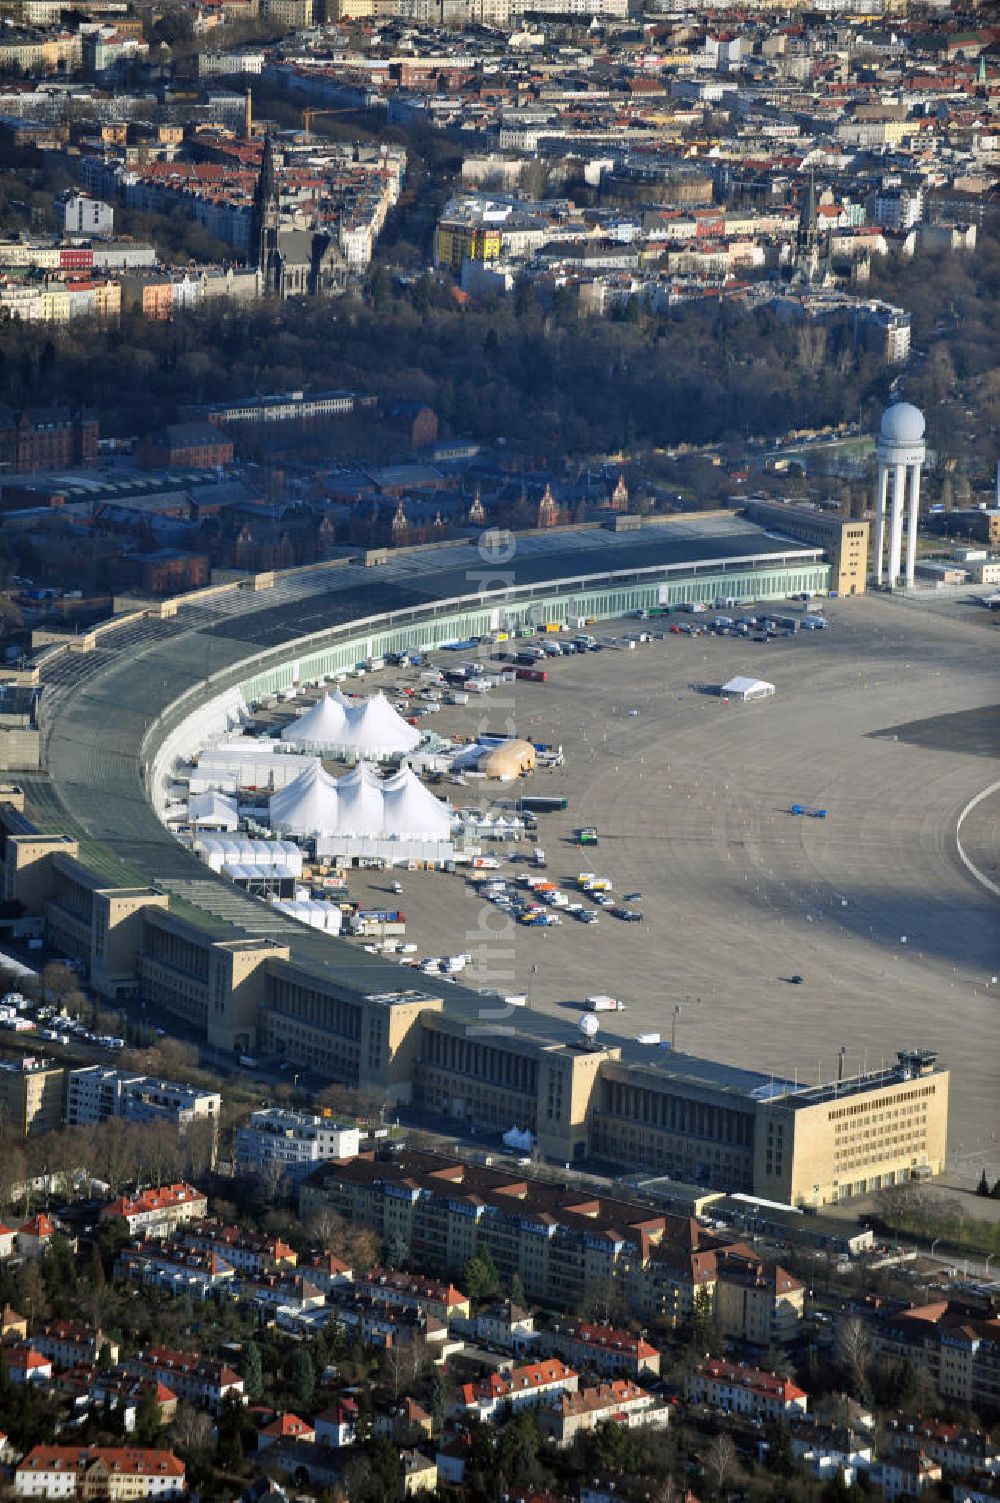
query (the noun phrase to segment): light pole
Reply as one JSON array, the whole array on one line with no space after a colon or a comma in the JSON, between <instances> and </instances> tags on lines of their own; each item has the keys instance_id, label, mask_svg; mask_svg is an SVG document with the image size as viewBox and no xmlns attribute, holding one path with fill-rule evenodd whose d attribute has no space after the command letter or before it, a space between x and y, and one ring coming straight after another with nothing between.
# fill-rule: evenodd
<instances>
[{"instance_id":1,"label":"light pole","mask_svg":"<svg viewBox=\"0 0 1000 1503\"><path fill-rule=\"evenodd\" d=\"M933 1239L931 1244L930 1253L930 1257L933 1258L936 1245L943 1239L939 1236Z\"/></svg>"}]
</instances>

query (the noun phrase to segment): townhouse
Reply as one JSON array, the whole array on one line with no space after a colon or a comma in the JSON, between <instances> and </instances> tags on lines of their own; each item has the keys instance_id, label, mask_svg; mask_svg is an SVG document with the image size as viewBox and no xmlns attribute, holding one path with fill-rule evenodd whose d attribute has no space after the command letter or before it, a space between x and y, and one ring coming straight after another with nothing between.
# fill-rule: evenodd
<instances>
[{"instance_id":1,"label":"townhouse","mask_svg":"<svg viewBox=\"0 0 1000 1503\"><path fill-rule=\"evenodd\" d=\"M102 1209L101 1216L106 1219L123 1218L127 1223L131 1234L146 1236L163 1236L172 1233L177 1226L189 1221L204 1218L207 1212L207 1198L204 1193L184 1182L151 1189L142 1190L131 1195L121 1195Z\"/></svg>"},{"instance_id":2,"label":"townhouse","mask_svg":"<svg viewBox=\"0 0 1000 1503\"><path fill-rule=\"evenodd\" d=\"M988 1432L967 1429L958 1424L932 1419L899 1417L888 1422L886 1433L894 1451L898 1453L908 1450L920 1451L932 1460L940 1463L946 1473L953 1477L978 1473L1000 1476L1000 1446Z\"/></svg>"},{"instance_id":3,"label":"townhouse","mask_svg":"<svg viewBox=\"0 0 1000 1503\"><path fill-rule=\"evenodd\" d=\"M482 1421L489 1421L504 1405L516 1410L525 1407L536 1408L547 1398L564 1393L576 1393L579 1386L579 1375L560 1360L553 1358L513 1368L505 1375L494 1373L477 1382L462 1385L455 1412L472 1414Z\"/></svg>"},{"instance_id":4,"label":"townhouse","mask_svg":"<svg viewBox=\"0 0 1000 1503\"><path fill-rule=\"evenodd\" d=\"M38 1325L32 1333L32 1346L58 1368L63 1369L75 1367L82 1363L95 1364L103 1350L112 1364L117 1362L119 1354L118 1343L99 1328L93 1328L81 1322L65 1320L53 1320Z\"/></svg>"},{"instance_id":5,"label":"townhouse","mask_svg":"<svg viewBox=\"0 0 1000 1503\"><path fill-rule=\"evenodd\" d=\"M357 1401L347 1395L339 1398L317 1415L315 1421L315 1437L317 1442L336 1448L352 1445L356 1438L358 1415Z\"/></svg>"},{"instance_id":6,"label":"townhouse","mask_svg":"<svg viewBox=\"0 0 1000 1503\"><path fill-rule=\"evenodd\" d=\"M869 1475L874 1485L880 1489L884 1498L890 1501L901 1497L918 1498L930 1492L935 1492L942 1479L943 1473L941 1464L917 1449L891 1453L871 1466Z\"/></svg>"},{"instance_id":7,"label":"townhouse","mask_svg":"<svg viewBox=\"0 0 1000 1503\"><path fill-rule=\"evenodd\" d=\"M280 1441L289 1439L313 1444L317 1439L316 1429L293 1413L280 1413L271 1421L257 1432L257 1452L267 1451L268 1447Z\"/></svg>"},{"instance_id":8,"label":"townhouse","mask_svg":"<svg viewBox=\"0 0 1000 1503\"><path fill-rule=\"evenodd\" d=\"M700 1403L724 1412L774 1420L806 1413L808 1395L792 1381L744 1364L715 1359L705 1359L685 1379L685 1395L691 1402Z\"/></svg>"},{"instance_id":9,"label":"townhouse","mask_svg":"<svg viewBox=\"0 0 1000 1503\"><path fill-rule=\"evenodd\" d=\"M560 1357L572 1367L613 1377L622 1376L638 1379L642 1374L657 1375L660 1370L660 1353L653 1345L640 1335L606 1326L568 1319L554 1321L547 1330L536 1333L535 1350Z\"/></svg>"},{"instance_id":10,"label":"townhouse","mask_svg":"<svg viewBox=\"0 0 1000 1503\"><path fill-rule=\"evenodd\" d=\"M197 1407L218 1413L225 1398L231 1395L246 1403L243 1379L233 1370L221 1362L203 1357L196 1353L187 1353L159 1347L149 1347L135 1355L126 1366L133 1376L161 1382L181 1399Z\"/></svg>"},{"instance_id":11,"label":"townhouse","mask_svg":"<svg viewBox=\"0 0 1000 1503\"><path fill-rule=\"evenodd\" d=\"M251 1233L213 1221L203 1221L183 1232L182 1243L190 1249L218 1255L240 1273L263 1274L282 1269L291 1269L297 1265L297 1255L293 1247L279 1237Z\"/></svg>"},{"instance_id":12,"label":"townhouse","mask_svg":"<svg viewBox=\"0 0 1000 1503\"><path fill-rule=\"evenodd\" d=\"M860 1473L871 1466L874 1455L872 1438L845 1426L824 1425L809 1419L793 1419L790 1425L790 1443L793 1457L821 1481L830 1481L837 1477L847 1486L853 1486Z\"/></svg>"},{"instance_id":13,"label":"townhouse","mask_svg":"<svg viewBox=\"0 0 1000 1503\"><path fill-rule=\"evenodd\" d=\"M577 1435L611 1421L630 1429L642 1427L667 1428L671 1407L629 1379L619 1378L597 1386L561 1393L554 1399L545 1401L538 1409L537 1417L540 1432L560 1447L569 1446Z\"/></svg>"},{"instance_id":14,"label":"townhouse","mask_svg":"<svg viewBox=\"0 0 1000 1503\"><path fill-rule=\"evenodd\" d=\"M15 1496L27 1498L64 1499L68 1498L122 1500L179 1498L186 1492L184 1464L170 1450L119 1447L36 1445L15 1469Z\"/></svg>"},{"instance_id":15,"label":"townhouse","mask_svg":"<svg viewBox=\"0 0 1000 1503\"><path fill-rule=\"evenodd\" d=\"M177 1295L187 1294L198 1300L233 1289L237 1278L232 1264L215 1253L189 1248L182 1243L164 1239L152 1238L121 1251L115 1263L115 1277L121 1281L139 1283Z\"/></svg>"},{"instance_id":16,"label":"townhouse","mask_svg":"<svg viewBox=\"0 0 1000 1503\"><path fill-rule=\"evenodd\" d=\"M355 1283L360 1292L407 1309L416 1310L446 1324L455 1317L468 1319L470 1315L470 1299L451 1284L436 1282L390 1268L374 1267L367 1276Z\"/></svg>"},{"instance_id":17,"label":"townhouse","mask_svg":"<svg viewBox=\"0 0 1000 1503\"><path fill-rule=\"evenodd\" d=\"M317 1324L334 1322L365 1345L375 1349L384 1349L417 1341L432 1343L443 1342L447 1336L447 1325L413 1308L408 1308L347 1289L333 1291L323 1309L315 1311ZM278 1313L278 1324L288 1329L309 1328L312 1322L294 1319L294 1313L285 1305Z\"/></svg>"}]
</instances>

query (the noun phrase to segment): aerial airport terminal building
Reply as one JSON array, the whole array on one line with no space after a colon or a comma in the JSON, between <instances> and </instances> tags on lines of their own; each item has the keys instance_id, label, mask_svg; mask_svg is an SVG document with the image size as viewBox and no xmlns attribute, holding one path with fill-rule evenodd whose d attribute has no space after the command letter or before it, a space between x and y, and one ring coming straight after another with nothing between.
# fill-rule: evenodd
<instances>
[{"instance_id":1,"label":"aerial airport terminal building","mask_svg":"<svg viewBox=\"0 0 1000 1503\"><path fill-rule=\"evenodd\" d=\"M390 1106L418 1108L459 1129L530 1131L546 1156L563 1164L591 1160L802 1206L818 1206L942 1171L945 1162L949 1076L930 1054L910 1050L864 1075L829 1081L780 1079L615 1036L582 1037L574 1024L454 984L433 992L400 990L400 968L326 934L305 928L213 874L166 829L160 818L171 767L220 727L234 699L250 701L390 653L486 633L708 599L777 599L831 588L830 564L821 546L741 525L684 521L683 529L655 526L624 533L572 531L564 538L520 538L511 577L472 543L351 559L279 576L256 576L124 614L84 637L49 642L28 673L41 693L40 739L47 778L31 778L25 799L0 800L4 900L42 926L52 949L79 961L94 990L111 1001L141 998L147 1012L229 1057L249 1053L380 1094Z\"/></svg>"}]
</instances>

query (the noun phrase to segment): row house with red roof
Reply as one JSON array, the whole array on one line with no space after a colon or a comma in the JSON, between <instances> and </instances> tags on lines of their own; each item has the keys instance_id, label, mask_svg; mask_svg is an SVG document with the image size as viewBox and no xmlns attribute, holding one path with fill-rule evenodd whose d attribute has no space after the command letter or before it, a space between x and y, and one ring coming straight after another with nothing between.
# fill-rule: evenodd
<instances>
[{"instance_id":1,"label":"row house with red roof","mask_svg":"<svg viewBox=\"0 0 1000 1503\"><path fill-rule=\"evenodd\" d=\"M972 1430L956 1423L921 1417L899 1417L888 1422L886 1430L894 1451L919 1450L942 1465L952 1475L967 1475L973 1473L989 1473L1000 1478L1000 1446L990 1433L980 1430Z\"/></svg>"},{"instance_id":2,"label":"row house with red roof","mask_svg":"<svg viewBox=\"0 0 1000 1503\"><path fill-rule=\"evenodd\" d=\"M592 1430L607 1422L619 1424L629 1429L643 1427L666 1429L670 1416L670 1406L630 1379L618 1378L599 1385L561 1394L540 1406L537 1416L540 1432L560 1447L571 1445L577 1434Z\"/></svg>"},{"instance_id":3,"label":"row house with red roof","mask_svg":"<svg viewBox=\"0 0 1000 1503\"><path fill-rule=\"evenodd\" d=\"M517 1410L523 1407L536 1408L547 1399L560 1394L578 1392L579 1374L559 1359L551 1358L513 1368L506 1374L492 1373L480 1381L467 1383L462 1386L456 1412L470 1414L483 1421L489 1421L503 1405Z\"/></svg>"},{"instance_id":4,"label":"row house with red roof","mask_svg":"<svg viewBox=\"0 0 1000 1503\"><path fill-rule=\"evenodd\" d=\"M132 1375L162 1382L181 1399L197 1407L218 1413L224 1400L231 1395L246 1403L243 1379L235 1371L219 1361L203 1357L199 1354L182 1352L167 1348L149 1347L137 1354L127 1365Z\"/></svg>"},{"instance_id":5,"label":"row house with red roof","mask_svg":"<svg viewBox=\"0 0 1000 1503\"><path fill-rule=\"evenodd\" d=\"M535 1349L562 1358L573 1367L606 1375L637 1378L643 1374L658 1375L660 1371L660 1352L641 1335L603 1325L567 1319L554 1321L549 1329L536 1334Z\"/></svg>"},{"instance_id":6,"label":"row house with red roof","mask_svg":"<svg viewBox=\"0 0 1000 1503\"><path fill-rule=\"evenodd\" d=\"M17 1466L15 1474L15 1495L20 1498L66 1499L71 1498L122 1500L178 1498L186 1492L185 1466L170 1450L122 1447L39 1445L34 1447Z\"/></svg>"},{"instance_id":7,"label":"row house with red roof","mask_svg":"<svg viewBox=\"0 0 1000 1503\"><path fill-rule=\"evenodd\" d=\"M256 1274L294 1268L297 1264L297 1255L294 1248L280 1237L254 1233L213 1221L203 1221L202 1224L187 1229L179 1240L189 1248L219 1255L238 1272Z\"/></svg>"},{"instance_id":8,"label":"row house with red roof","mask_svg":"<svg viewBox=\"0 0 1000 1503\"><path fill-rule=\"evenodd\" d=\"M808 1395L792 1381L748 1365L716 1359L705 1359L686 1377L685 1394L689 1400L726 1412L773 1420L807 1412Z\"/></svg>"},{"instance_id":9,"label":"row house with red roof","mask_svg":"<svg viewBox=\"0 0 1000 1503\"><path fill-rule=\"evenodd\" d=\"M52 1320L38 1324L32 1333L31 1341L34 1348L61 1369L76 1367L81 1363L95 1364L103 1350L112 1363L118 1362L119 1344L98 1327L94 1328L82 1322L67 1320Z\"/></svg>"},{"instance_id":10,"label":"row house with red roof","mask_svg":"<svg viewBox=\"0 0 1000 1503\"><path fill-rule=\"evenodd\" d=\"M419 1311L446 1323L454 1318L468 1319L470 1315L470 1299L449 1283L441 1283L389 1268L376 1267L355 1286L362 1292L400 1307Z\"/></svg>"},{"instance_id":11,"label":"row house with red roof","mask_svg":"<svg viewBox=\"0 0 1000 1503\"><path fill-rule=\"evenodd\" d=\"M169 1234L178 1226L185 1222L206 1217L208 1204L206 1195L189 1184L177 1183L120 1196L102 1209L101 1216L106 1219L123 1218L128 1224L130 1233L146 1236L161 1236Z\"/></svg>"},{"instance_id":12,"label":"row house with red roof","mask_svg":"<svg viewBox=\"0 0 1000 1503\"><path fill-rule=\"evenodd\" d=\"M170 1239L150 1238L120 1252L115 1264L115 1276L117 1280L163 1289L172 1294L188 1294L193 1298L201 1300L234 1287L236 1276L232 1264L216 1254L191 1248Z\"/></svg>"}]
</instances>

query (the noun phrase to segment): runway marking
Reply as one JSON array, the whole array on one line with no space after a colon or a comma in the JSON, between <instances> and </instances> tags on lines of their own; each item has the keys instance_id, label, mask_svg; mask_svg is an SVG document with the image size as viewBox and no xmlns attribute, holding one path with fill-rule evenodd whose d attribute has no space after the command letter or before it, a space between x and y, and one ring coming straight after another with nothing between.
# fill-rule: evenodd
<instances>
[{"instance_id":1,"label":"runway marking","mask_svg":"<svg viewBox=\"0 0 1000 1503\"><path fill-rule=\"evenodd\" d=\"M966 854L961 841L960 834L962 826L967 816L983 801L1000 790L1000 780L985 788L968 802L961 812L956 823L955 836L957 853L963 864L977 882L996 896L1000 897L1000 886L985 875Z\"/></svg>"}]
</instances>

